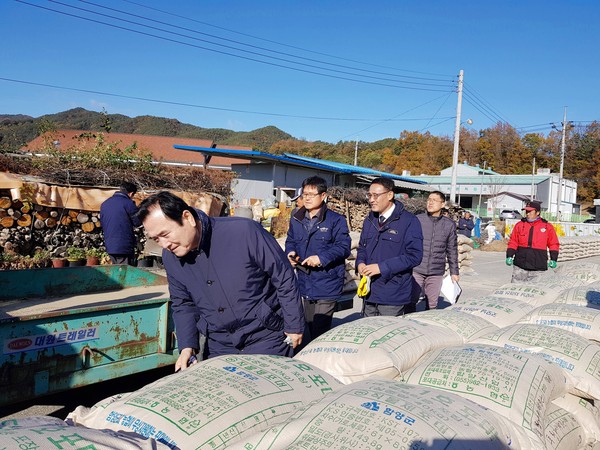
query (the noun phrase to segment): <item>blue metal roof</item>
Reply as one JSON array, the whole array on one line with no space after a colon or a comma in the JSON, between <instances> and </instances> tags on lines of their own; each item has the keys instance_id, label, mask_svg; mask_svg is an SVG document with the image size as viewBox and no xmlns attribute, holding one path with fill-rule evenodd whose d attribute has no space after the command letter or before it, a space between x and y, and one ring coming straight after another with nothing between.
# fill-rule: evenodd
<instances>
[{"instance_id":1,"label":"blue metal roof","mask_svg":"<svg viewBox=\"0 0 600 450\"><path fill-rule=\"evenodd\" d=\"M304 167L316 168L321 170L351 174L377 176L387 177L395 180L399 180L419 184L427 184L426 182L413 178L406 177L357 166L314 158L305 157L288 153L281 155L275 155L265 152L250 150L238 150L222 148L215 148L175 145L173 147L177 149L200 152L208 156L216 155L234 158L247 159L266 162L279 163Z\"/></svg>"}]
</instances>

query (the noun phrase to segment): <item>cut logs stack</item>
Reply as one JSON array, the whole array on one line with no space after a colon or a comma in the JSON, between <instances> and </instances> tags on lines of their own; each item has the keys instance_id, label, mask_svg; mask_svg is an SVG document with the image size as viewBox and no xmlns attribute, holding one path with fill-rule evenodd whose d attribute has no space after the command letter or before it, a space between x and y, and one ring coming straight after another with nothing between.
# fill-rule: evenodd
<instances>
[{"instance_id":1,"label":"cut logs stack","mask_svg":"<svg viewBox=\"0 0 600 450\"><path fill-rule=\"evenodd\" d=\"M64 248L73 246L83 248L102 248L103 240L99 218L99 212L79 211L48 207L12 199L8 196L0 196L0 246L7 250L24 255L31 254L37 247L54 252L60 253Z\"/></svg>"}]
</instances>

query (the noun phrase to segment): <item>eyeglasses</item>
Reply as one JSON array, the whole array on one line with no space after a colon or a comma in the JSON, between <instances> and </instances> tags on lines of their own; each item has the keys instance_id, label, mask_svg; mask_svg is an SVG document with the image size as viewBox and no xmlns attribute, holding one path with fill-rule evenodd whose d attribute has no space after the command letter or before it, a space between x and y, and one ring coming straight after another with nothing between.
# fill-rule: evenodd
<instances>
[{"instance_id":1,"label":"eyeglasses","mask_svg":"<svg viewBox=\"0 0 600 450\"><path fill-rule=\"evenodd\" d=\"M443 203L443 201L438 199L427 198L427 203Z\"/></svg>"},{"instance_id":2,"label":"eyeglasses","mask_svg":"<svg viewBox=\"0 0 600 450\"><path fill-rule=\"evenodd\" d=\"M302 196L303 199L312 199L322 194L320 193L303 193Z\"/></svg>"},{"instance_id":3,"label":"eyeglasses","mask_svg":"<svg viewBox=\"0 0 600 450\"><path fill-rule=\"evenodd\" d=\"M381 196L391 191L388 191L390 190L379 193L367 193L366 196L367 200L374 199L372 200L376 200Z\"/></svg>"}]
</instances>

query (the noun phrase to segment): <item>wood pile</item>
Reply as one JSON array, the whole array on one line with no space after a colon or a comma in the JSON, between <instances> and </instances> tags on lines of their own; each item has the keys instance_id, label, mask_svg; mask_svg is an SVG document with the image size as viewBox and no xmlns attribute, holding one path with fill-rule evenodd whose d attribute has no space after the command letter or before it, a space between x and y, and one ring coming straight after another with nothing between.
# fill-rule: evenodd
<instances>
[{"instance_id":1,"label":"wood pile","mask_svg":"<svg viewBox=\"0 0 600 450\"><path fill-rule=\"evenodd\" d=\"M0 247L8 251L24 255L32 254L37 248L48 250L57 255L62 254L68 247L93 248L104 250L99 216L99 212L79 211L48 207L17 199L13 200L9 195L1 195L0 200Z\"/></svg>"}]
</instances>

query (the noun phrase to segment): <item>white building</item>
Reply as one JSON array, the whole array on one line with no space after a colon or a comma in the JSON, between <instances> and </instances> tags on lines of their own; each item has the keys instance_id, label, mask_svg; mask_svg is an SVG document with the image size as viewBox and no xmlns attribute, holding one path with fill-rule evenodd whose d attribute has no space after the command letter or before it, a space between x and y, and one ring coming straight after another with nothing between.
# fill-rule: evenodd
<instances>
[{"instance_id":1,"label":"white building","mask_svg":"<svg viewBox=\"0 0 600 450\"><path fill-rule=\"evenodd\" d=\"M559 175L552 173L547 169L539 169L536 175L503 175L492 170L470 165L465 163L457 165L456 188L457 202L461 207L478 212L483 216L493 216L495 212L505 209L513 209L520 210L527 200L534 199L542 202L542 210L555 215L559 210L563 214L580 214L580 205L576 203L577 191L577 185L575 181L563 178L560 204L558 208L558 199ZM419 175L411 178L426 182L433 188L450 195L452 172L452 166L441 171L439 176Z\"/></svg>"}]
</instances>

